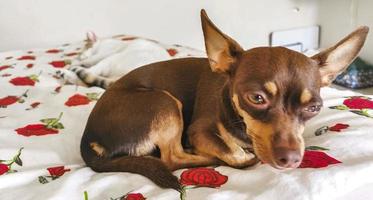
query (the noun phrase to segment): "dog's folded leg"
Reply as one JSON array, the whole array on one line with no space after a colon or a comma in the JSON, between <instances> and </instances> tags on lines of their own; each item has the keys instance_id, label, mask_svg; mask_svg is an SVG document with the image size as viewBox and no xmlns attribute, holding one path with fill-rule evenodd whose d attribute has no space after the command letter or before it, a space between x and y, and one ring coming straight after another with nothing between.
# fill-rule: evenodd
<instances>
[{"instance_id":1,"label":"dog's folded leg","mask_svg":"<svg viewBox=\"0 0 373 200\"><path fill-rule=\"evenodd\" d=\"M195 130L192 128L189 133L191 143L198 154L205 155L217 158L224 162L228 165L232 167L239 168L243 168L247 167L252 166L259 162L258 158L252 153L245 151L245 149L235 143L233 138L221 124L217 124L217 133L213 133L208 131ZM199 123L204 123L203 121Z\"/></svg>"},{"instance_id":2,"label":"dog's folded leg","mask_svg":"<svg viewBox=\"0 0 373 200\"><path fill-rule=\"evenodd\" d=\"M156 142L157 145L160 149L162 162L163 160L171 170L174 170L182 168L213 165L218 164L218 160L212 157L197 155L190 154L185 152L181 144L181 140L183 128L182 109L181 102L169 93L165 91L161 91L166 95L168 99L174 102L175 107L169 106L171 108L169 113L163 115L164 117L156 119L153 123L153 131L152 135L157 136Z\"/></svg>"}]
</instances>

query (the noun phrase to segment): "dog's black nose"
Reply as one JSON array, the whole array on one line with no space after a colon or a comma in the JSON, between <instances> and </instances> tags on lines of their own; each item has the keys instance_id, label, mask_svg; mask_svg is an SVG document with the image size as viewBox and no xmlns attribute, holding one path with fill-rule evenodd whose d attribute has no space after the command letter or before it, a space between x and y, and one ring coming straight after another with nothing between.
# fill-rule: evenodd
<instances>
[{"instance_id":1,"label":"dog's black nose","mask_svg":"<svg viewBox=\"0 0 373 200\"><path fill-rule=\"evenodd\" d=\"M281 167L288 168L294 168L298 167L301 161L302 157L300 151L287 148L283 147L279 147L274 149L274 154L276 162L277 165Z\"/></svg>"}]
</instances>

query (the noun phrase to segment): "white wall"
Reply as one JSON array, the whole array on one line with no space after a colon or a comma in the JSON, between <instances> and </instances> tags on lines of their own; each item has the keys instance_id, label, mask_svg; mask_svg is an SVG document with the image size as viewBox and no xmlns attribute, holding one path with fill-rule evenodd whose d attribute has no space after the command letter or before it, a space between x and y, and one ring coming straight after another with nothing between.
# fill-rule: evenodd
<instances>
[{"instance_id":1,"label":"white wall","mask_svg":"<svg viewBox=\"0 0 373 200\"><path fill-rule=\"evenodd\" d=\"M95 30L99 35L106 36L116 34L125 33L145 36L169 43L177 43L203 49L203 42L199 19L199 10L204 7L212 19L223 31L229 34L246 48L250 48L259 45L268 45L268 36L271 31L285 29L302 26L313 25L317 23L318 9L316 0L173 0L39 0L0 0L0 51L50 46L83 39L86 30ZM300 7L300 12L293 12L294 7Z\"/></svg>"},{"instance_id":2,"label":"white wall","mask_svg":"<svg viewBox=\"0 0 373 200\"><path fill-rule=\"evenodd\" d=\"M373 64L373 0L319 0L319 22L322 28L321 31L322 36L321 39L321 46L326 47L332 45L352 31L359 25L366 25L370 27L370 32L367 40L361 54L360 54L362 58Z\"/></svg>"}]
</instances>

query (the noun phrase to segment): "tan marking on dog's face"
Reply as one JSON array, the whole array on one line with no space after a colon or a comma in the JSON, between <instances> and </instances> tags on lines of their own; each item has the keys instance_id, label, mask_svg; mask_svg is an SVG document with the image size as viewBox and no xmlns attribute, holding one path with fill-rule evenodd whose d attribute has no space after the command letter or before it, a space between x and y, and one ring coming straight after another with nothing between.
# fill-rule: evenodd
<instances>
[{"instance_id":1,"label":"tan marking on dog's face","mask_svg":"<svg viewBox=\"0 0 373 200\"><path fill-rule=\"evenodd\" d=\"M247 128L246 132L250 138L252 140L253 144L254 151L258 157L258 158L264 162L268 162L272 163L273 161L273 156L271 152L271 139L273 135L273 128L271 124L264 123L258 120L253 119L249 114L240 107L238 98L237 94L234 94L232 100L235 107L239 115L242 117Z\"/></svg>"},{"instance_id":2,"label":"tan marking on dog's face","mask_svg":"<svg viewBox=\"0 0 373 200\"><path fill-rule=\"evenodd\" d=\"M308 89L304 89L301 94L300 98L300 102L303 104L307 103L312 99L312 95L310 91Z\"/></svg>"},{"instance_id":3,"label":"tan marking on dog's face","mask_svg":"<svg viewBox=\"0 0 373 200\"><path fill-rule=\"evenodd\" d=\"M105 152L105 148L96 142L91 142L90 145L91 149L96 153L96 155L101 157L104 156Z\"/></svg>"},{"instance_id":4,"label":"tan marking on dog's face","mask_svg":"<svg viewBox=\"0 0 373 200\"><path fill-rule=\"evenodd\" d=\"M305 149L305 144L303 136L304 131L305 127L304 125L300 125L298 129L297 138L298 138L301 154L302 158L303 157Z\"/></svg>"},{"instance_id":5,"label":"tan marking on dog's face","mask_svg":"<svg viewBox=\"0 0 373 200\"><path fill-rule=\"evenodd\" d=\"M271 81L267 82L264 84L264 86L268 92L272 94L274 97L277 93L278 91L278 89L275 83Z\"/></svg>"}]
</instances>

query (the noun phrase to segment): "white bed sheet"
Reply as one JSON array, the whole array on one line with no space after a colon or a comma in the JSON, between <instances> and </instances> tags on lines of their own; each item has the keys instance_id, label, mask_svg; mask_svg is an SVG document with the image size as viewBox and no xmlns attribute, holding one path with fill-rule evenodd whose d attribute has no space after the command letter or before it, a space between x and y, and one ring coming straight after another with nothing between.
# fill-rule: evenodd
<instances>
[{"instance_id":1,"label":"white bed sheet","mask_svg":"<svg viewBox=\"0 0 373 200\"><path fill-rule=\"evenodd\" d=\"M85 97L87 93L101 95L105 90L96 87L88 88L65 84L52 76L58 68L54 67L51 62L73 59L81 49L83 42L54 48L48 54L47 49L36 49L29 51L0 52L0 104L10 104L0 108L0 159L3 165L9 163L21 148L22 167L14 163L10 166L18 172L7 171L0 175L0 200L21 199L84 199L84 191L90 200L114 199L129 193L140 193L148 199L179 199L178 193L170 189L161 189L144 177L136 174L124 173L95 173L89 168L85 167L79 152L80 139L88 116L96 101ZM215 169L228 177L228 181L219 188L211 188L201 187L187 190L187 199L206 199L217 200L240 199L285 199L300 200L313 199L317 200L328 199L366 199L371 197L373 189L373 118L356 114L348 110L331 109L327 107L341 105L349 97L363 95L350 91L343 91L332 88L323 88L322 93L325 106L319 115L309 122L305 131L306 146L317 146L328 148L327 154L342 162L323 168L310 168L280 171L261 164L251 168L240 170L222 166ZM63 112L60 122L65 128L43 131L25 131L24 127L31 124L41 124L40 119L57 118ZM173 49L174 57L183 57L204 54L188 48L178 46L164 45L168 49ZM340 132L328 131L320 136L315 136L315 131L324 126L331 127L338 123L349 124L348 128ZM17 86L10 82L30 84L30 80L24 80L26 76L40 80L33 85ZM69 98L77 94L81 95L71 104L88 103L83 105L71 106L65 105ZM27 97L22 97L23 103L13 102L12 98L18 98L27 91ZM373 116L372 109L363 109L367 115ZM185 170L177 170L174 174L178 176ZM31 134L44 134L51 132L55 133L37 136ZM17 134L17 129L24 134ZM365 98L373 96L365 94ZM31 105L38 105L33 109Z\"/></svg>"}]
</instances>

